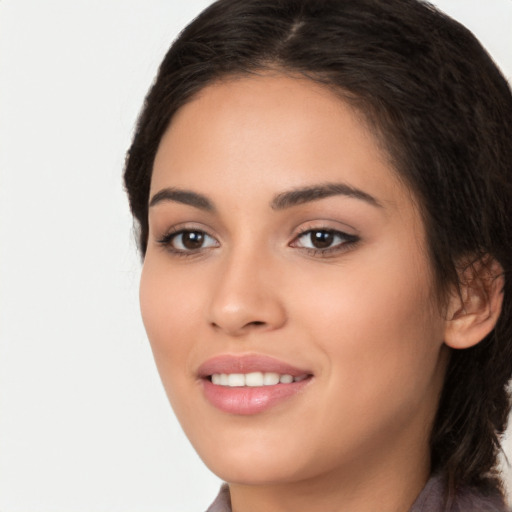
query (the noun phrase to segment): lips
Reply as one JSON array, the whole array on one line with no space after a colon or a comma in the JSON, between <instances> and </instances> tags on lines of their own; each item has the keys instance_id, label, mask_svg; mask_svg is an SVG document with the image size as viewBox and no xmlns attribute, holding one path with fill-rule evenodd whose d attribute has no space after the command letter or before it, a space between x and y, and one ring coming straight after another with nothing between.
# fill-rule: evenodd
<instances>
[{"instance_id":1,"label":"lips","mask_svg":"<svg viewBox=\"0 0 512 512\"><path fill-rule=\"evenodd\" d=\"M198 370L198 373L201 378L209 377L214 374L223 374L240 373L245 374L255 372L271 372L281 374L288 374L294 377L311 374L308 370L298 368L277 359L268 356L258 355L244 355L240 356L232 355L222 355L210 359L201 365Z\"/></svg>"},{"instance_id":2,"label":"lips","mask_svg":"<svg viewBox=\"0 0 512 512\"><path fill-rule=\"evenodd\" d=\"M226 413L244 415L258 414L298 394L310 381L313 375L310 371L295 367L284 362L267 356L259 355L247 355L243 356L223 355L210 359L200 366L198 374L203 384L204 397L215 407Z\"/></svg>"}]
</instances>

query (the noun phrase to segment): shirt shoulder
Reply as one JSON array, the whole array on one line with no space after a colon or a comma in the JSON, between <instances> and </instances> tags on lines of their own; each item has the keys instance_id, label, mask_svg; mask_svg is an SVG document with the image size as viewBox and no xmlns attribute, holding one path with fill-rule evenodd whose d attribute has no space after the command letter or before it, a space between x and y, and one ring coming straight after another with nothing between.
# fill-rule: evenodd
<instances>
[{"instance_id":1,"label":"shirt shoulder","mask_svg":"<svg viewBox=\"0 0 512 512\"><path fill-rule=\"evenodd\" d=\"M409 512L511 512L505 504L501 496L497 493L487 495L474 488L466 487L460 488L452 498L447 500L447 494L445 478L441 475L435 475L430 478L425 487L416 500Z\"/></svg>"},{"instance_id":2,"label":"shirt shoulder","mask_svg":"<svg viewBox=\"0 0 512 512\"><path fill-rule=\"evenodd\" d=\"M226 483L221 486L219 493L214 501L207 510L206 512L232 512L230 499L229 488Z\"/></svg>"}]
</instances>

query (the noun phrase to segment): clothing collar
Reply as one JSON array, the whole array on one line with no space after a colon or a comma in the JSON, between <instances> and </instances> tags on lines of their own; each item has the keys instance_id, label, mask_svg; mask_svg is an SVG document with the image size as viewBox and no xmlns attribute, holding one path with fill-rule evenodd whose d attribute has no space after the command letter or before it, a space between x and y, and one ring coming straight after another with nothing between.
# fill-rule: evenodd
<instances>
[{"instance_id":1,"label":"clothing collar","mask_svg":"<svg viewBox=\"0 0 512 512\"><path fill-rule=\"evenodd\" d=\"M428 481L423 490L413 504L409 512L506 512L506 508L501 497L497 494L485 495L475 489L467 487L461 488L457 490L456 494L451 501L447 502L446 497L447 493L445 479L442 475L434 475ZM217 497L206 512L232 512L229 488L227 484L223 484Z\"/></svg>"}]
</instances>

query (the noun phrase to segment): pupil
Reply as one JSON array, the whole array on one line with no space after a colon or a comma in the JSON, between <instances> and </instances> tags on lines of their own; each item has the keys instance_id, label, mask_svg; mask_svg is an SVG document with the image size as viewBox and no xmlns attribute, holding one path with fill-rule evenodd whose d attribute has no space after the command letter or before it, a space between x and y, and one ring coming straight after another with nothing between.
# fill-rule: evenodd
<instances>
[{"instance_id":1,"label":"pupil","mask_svg":"<svg viewBox=\"0 0 512 512\"><path fill-rule=\"evenodd\" d=\"M183 245L188 249L197 249L201 247L204 241L204 234L200 232L187 232L183 234L182 241Z\"/></svg>"},{"instance_id":2,"label":"pupil","mask_svg":"<svg viewBox=\"0 0 512 512\"><path fill-rule=\"evenodd\" d=\"M320 249L323 248L327 248L332 245L334 237L333 233L326 231L317 231L313 233L312 232L311 237L313 246Z\"/></svg>"}]
</instances>

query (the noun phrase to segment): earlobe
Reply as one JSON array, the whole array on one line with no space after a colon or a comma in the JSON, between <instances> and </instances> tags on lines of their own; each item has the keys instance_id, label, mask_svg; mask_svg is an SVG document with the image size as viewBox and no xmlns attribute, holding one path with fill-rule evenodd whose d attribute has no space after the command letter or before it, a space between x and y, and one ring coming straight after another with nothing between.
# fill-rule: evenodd
<instances>
[{"instance_id":1,"label":"earlobe","mask_svg":"<svg viewBox=\"0 0 512 512\"><path fill-rule=\"evenodd\" d=\"M444 344L455 349L464 349L474 346L484 339L494 328L501 313L503 297L504 278L502 266L494 258L487 256L466 266L460 273L460 289L454 291L450 297L447 310Z\"/></svg>"}]
</instances>

